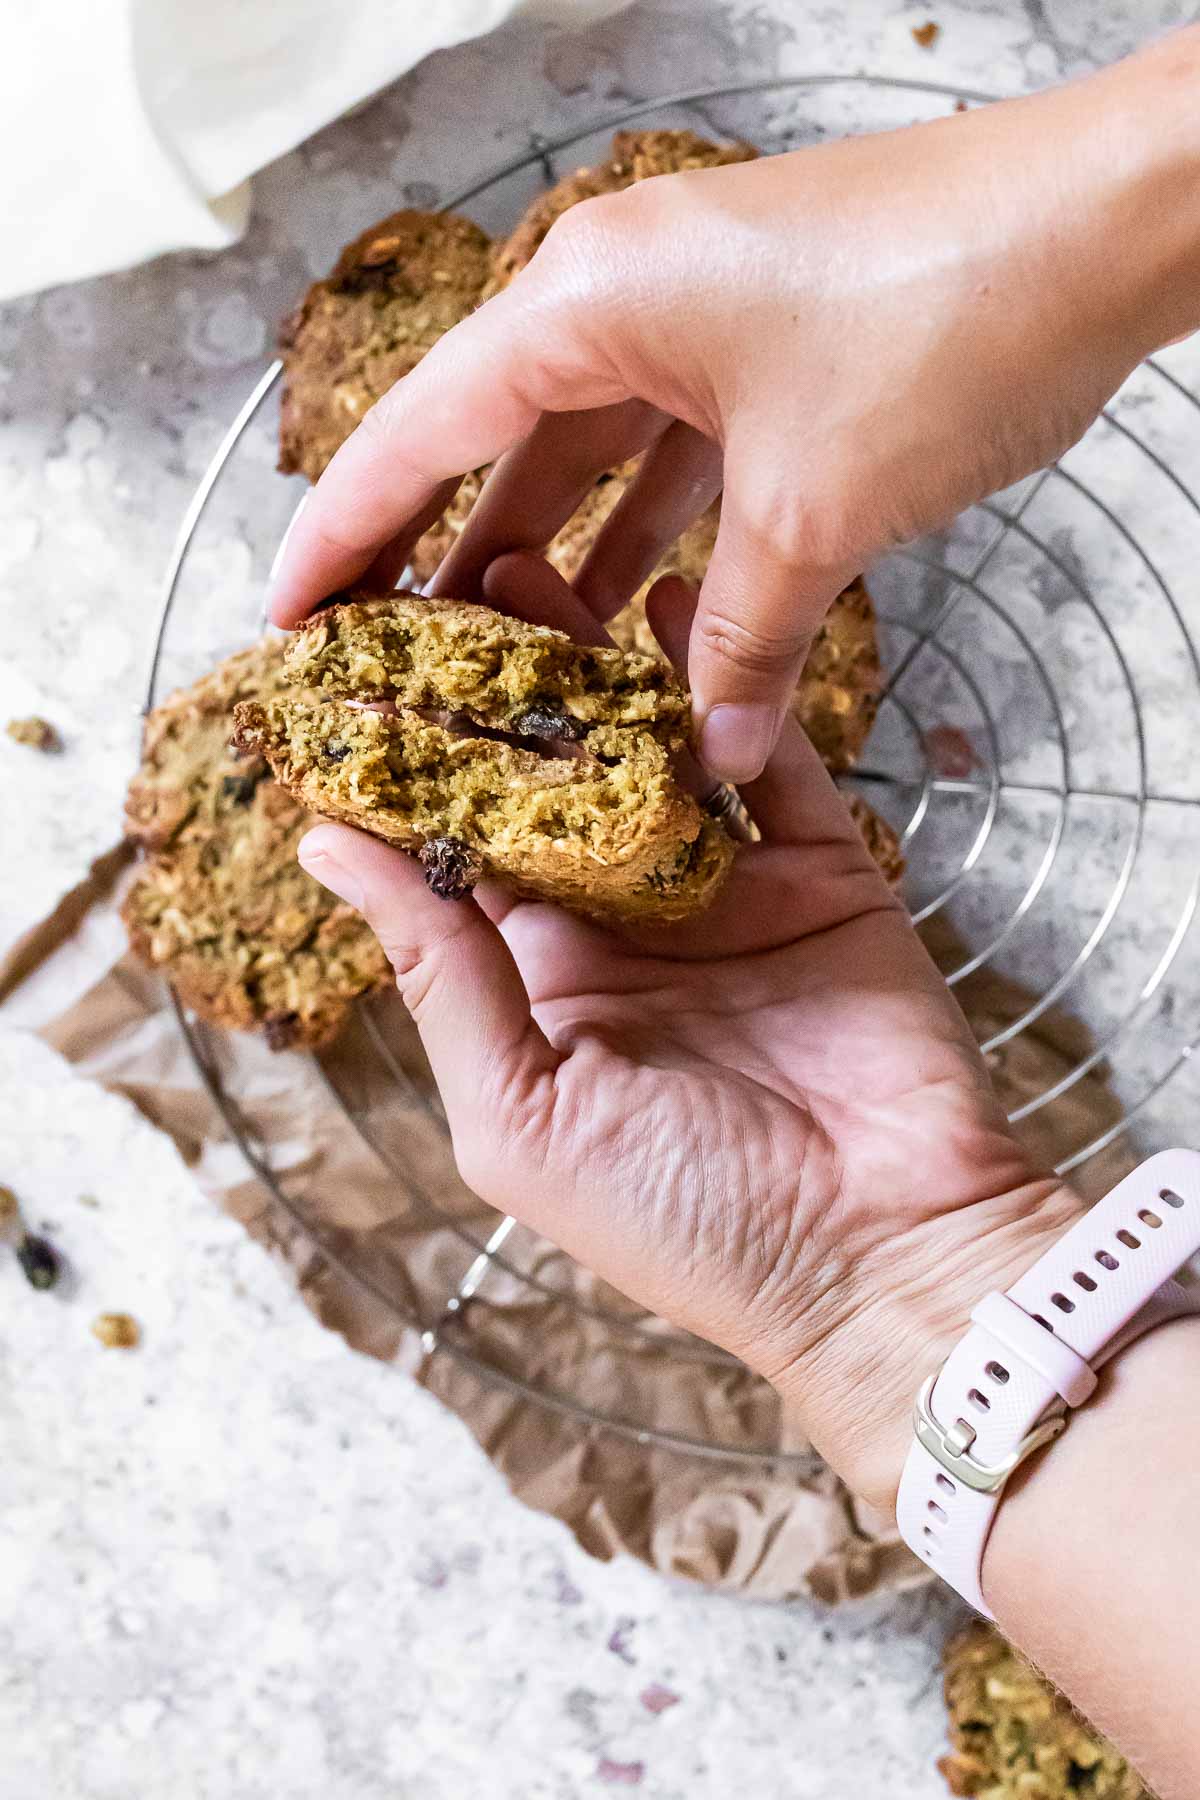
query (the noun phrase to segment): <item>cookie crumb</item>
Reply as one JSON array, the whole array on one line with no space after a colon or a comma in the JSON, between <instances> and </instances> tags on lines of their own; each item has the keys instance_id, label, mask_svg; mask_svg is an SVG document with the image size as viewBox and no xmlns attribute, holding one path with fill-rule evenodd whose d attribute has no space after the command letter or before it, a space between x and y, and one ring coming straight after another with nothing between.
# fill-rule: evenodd
<instances>
[{"instance_id":1,"label":"cookie crumb","mask_svg":"<svg viewBox=\"0 0 1200 1800\"><path fill-rule=\"evenodd\" d=\"M456 900L468 897L482 874L482 858L465 843L455 837L442 837L426 841L419 853L419 859L424 870L426 883L433 893L443 899Z\"/></svg>"},{"instance_id":2,"label":"cookie crumb","mask_svg":"<svg viewBox=\"0 0 1200 1800\"><path fill-rule=\"evenodd\" d=\"M92 1323L91 1330L100 1343L106 1347L127 1349L135 1347L140 1343L140 1329L137 1323L130 1315L123 1313L106 1313L98 1316Z\"/></svg>"},{"instance_id":3,"label":"cookie crumb","mask_svg":"<svg viewBox=\"0 0 1200 1800\"><path fill-rule=\"evenodd\" d=\"M13 741L45 753L60 750L63 745L56 729L49 721L37 716L9 720L5 728L8 735Z\"/></svg>"},{"instance_id":4,"label":"cookie crumb","mask_svg":"<svg viewBox=\"0 0 1200 1800\"><path fill-rule=\"evenodd\" d=\"M919 47L926 49L932 49L940 34L941 27L935 22L931 20L912 28L912 37Z\"/></svg>"},{"instance_id":5,"label":"cookie crumb","mask_svg":"<svg viewBox=\"0 0 1200 1800\"><path fill-rule=\"evenodd\" d=\"M1150 1800L1139 1777L1118 1752L1072 1711L1067 1702L996 1632L976 1622L952 1638L945 1649L945 1695L952 1752L937 1764L952 1794L982 1800L1066 1800L1082 1792L1115 1800Z\"/></svg>"},{"instance_id":6,"label":"cookie crumb","mask_svg":"<svg viewBox=\"0 0 1200 1800\"><path fill-rule=\"evenodd\" d=\"M28 1233L23 1237L16 1250L17 1259L30 1285L40 1291L47 1291L56 1285L60 1271L60 1259L50 1243L44 1238Z\"/></svg>"}]
</instances>

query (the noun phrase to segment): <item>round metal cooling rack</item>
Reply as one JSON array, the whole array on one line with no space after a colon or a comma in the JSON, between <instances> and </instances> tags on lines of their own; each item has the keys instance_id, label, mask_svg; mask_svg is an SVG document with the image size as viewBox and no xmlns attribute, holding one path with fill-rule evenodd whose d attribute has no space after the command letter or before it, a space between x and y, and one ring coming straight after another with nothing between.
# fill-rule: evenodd
<instances>
[{"instance_id":1,"label":"round metal cooling rack","mask_svg":"<svg viewBox=\"0 0 1200 1800\"><path fill-rule=\"evenodd\" d=\"M1009 1005L977 1032L993 1059L1068 1013L1075 1024L1041 1084L1011 1107L1017 1128L1061 1129L1060 1171L1081 1170L1140 1119L1195 1048L1199 962L1192 927L1200 894L1200 777L1189 734L1200 713L1200 591L1194 573L1200 530L1200 401L1176 372L1174 352L1139 369L1084 439L1059 463L965 514L946 532L896 553L869 574L889 677L864 763L849 780L898 830L908 861L907 892L913 914L969 1014L979 982L1003 981ZM317 1227L293 1181L272 1168L238 1099L238 1051L176 1006L180 1026L205 1085L257 1177L332 1266L419 1334L425 1355L450 1357L487 1382L592 1429L725 1462L810 1474L817 1459L784 1448L772 1414L759 1442L725 1442L694 1419L637 1418L624 1359L654 1353L710 1368L714 1385L739 1379L735 1360L591 1287L508 1217L435 1203L406 1155L406 1129L446 1133L436 1092L395 1053L386 998L359 1006L353 1025L359 1069L370 1068L373 1099L321 1057L319 1076L333 1114L356 1130L418 1218L446 1235L445 1281L435 1292L416 1294L385 1268L363 1266ZM271 471L274 422L263 410L282 373L277 361L263 375L230 427L188 506L167 571L145 706L260 631L262 572L230 567L229 543L244 541L265 570L296 490ZM642 101L559 137L541 139L452 198L448 208L474 202L503 230L539 184L603 153L609 132L634 120L690 125L782 150L860 124L864 92L886 127L996 97L940 84L873 76L818 75L753 80ZM570 1306L603 1347L604 1393L517 1373L477 1324L498 1284L535 1306ZM1101 1128L1072 1100L1103 1077L1110 1097ZM180 605L188 586L209 594L220 581L221 608Z\"/></svg>"}]
</instances>

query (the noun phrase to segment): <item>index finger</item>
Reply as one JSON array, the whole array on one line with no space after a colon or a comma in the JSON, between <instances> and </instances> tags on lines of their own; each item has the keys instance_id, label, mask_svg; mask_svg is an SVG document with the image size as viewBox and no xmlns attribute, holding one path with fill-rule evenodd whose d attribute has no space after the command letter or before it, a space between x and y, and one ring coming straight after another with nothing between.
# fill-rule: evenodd
<instances>
[{"instance_id":1,"label":"index finger","mask_svg":"<svg viewBox=\"0 0 1200 1800\"><path fill-rule=\"evenodd\" d=\"M547 259L547 273L537 270L547 245L511 285L440 339L413 371L379 400L335 455L293 521L272 576L267 612L277 626L293 628L330 594L353 584L379 553L428 508L444 483L488 463L529 433L542 412L592 408L630 397L627 387L613 371L592 337L599 311L581 283L558 279L555 257Z\"/></svg>"}]
</instances>

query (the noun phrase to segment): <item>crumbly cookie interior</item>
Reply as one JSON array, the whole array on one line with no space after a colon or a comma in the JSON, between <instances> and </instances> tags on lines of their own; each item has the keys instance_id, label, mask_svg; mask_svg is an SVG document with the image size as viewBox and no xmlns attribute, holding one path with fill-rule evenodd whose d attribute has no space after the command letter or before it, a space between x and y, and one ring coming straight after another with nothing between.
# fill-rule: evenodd
<instances>
[{"instance_id":1,"label":"crumbly cookie interior","mask_svg":"<svg viewBox=\"0 0 1200 1800\"><path fill-rule=\"evenodd\" d=\"M669 743L682 743L691 717L688 694L661 658L612 648L579 645L556 630L524 624L481 607L402 596L386 600L350 602L318 615L298 633L286 657L286 675L294 685L367 700L390 700L406 708L448 708L480 723L530 735L528 718L560 717L563 737L581 734L596 725L644 727Z\"/></svg>"},{"instance_id":2,"label":"crumbly cookie interior","mask_svg":"<svg viewBox=\"0 0 1200 1800\"><path fill-rule=\"evenodd\" d=\"M723 833L679 786L669 752L651 732L610 724L593 727L582 742L535 738L514 741L459 714L434 720L408 709L381 711L301 694L237 708L238 743L264 752L281 781L317 812L354 822L409 850L436 840L452 839L480 855L483 865L528 892L546 895L600 914L653 911L664 917L702 904L726 872L732 849Z\"/></svg>"}]
</instances>

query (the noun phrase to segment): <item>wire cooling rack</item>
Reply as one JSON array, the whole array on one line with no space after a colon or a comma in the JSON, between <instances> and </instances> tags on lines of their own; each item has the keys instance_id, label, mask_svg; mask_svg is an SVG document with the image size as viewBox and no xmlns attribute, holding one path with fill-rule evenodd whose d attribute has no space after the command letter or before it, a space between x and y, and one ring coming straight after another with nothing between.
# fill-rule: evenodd
<instances>
[{"instance_id":1,"label":"wire cooling rack","mask_svg":"<svg viewBox=\"0 0 1200 1800\"><path fill-rule=\"evenodd\" d=\"M1001 975L1020 1000L980 1035L984 1052L999 1055L1066 1010L1081 1023L1072 1048L1011 1112L1018 1129L1050 1131L1062 1171L1080 1171L1141 1118L1197 1045L1200 964L1193 927L1200 891L1200 663L1194 631L1200 620L1200 401L1175 366L1187 367L1186 349L1140 368L1084 439L1057 464L963 515L948 531L898 552L870 573L888 674L881 712L862 765L850 780L898 829L909 862L906 895L950 982L966 998L981 979ZM311 1197L271 1167L239 1098L238 1050L175 1006L196 1067L252 1169L295 1224L315 1239L326 1261L418 1333L426 1356L446 1356L520 1397L587 1427L721 1461L810 1473L812 1453L787 1451L770 1410L732 1442L700 1417L639 1416L637 1360L649 1353L707 1367L715 1387L738 1382L739 1366L723 1352L649 1318L518 1226L479 1204L434 1201L423 1169L451 1162L438 1098L422 1069L398 1051L397 1002L388 997L357 1009L350 1081L337 1055L318 1059L319 1082L333 1114L362 1138L419 1220L445 1236L446 1253L422 1288L385 1258L368 1265L314 1227ZM277 362L267 369L231 425L188 506L167 571L145 706L258 634L263 576L298 489L273 473ZM604 154L611 131L635 120L748 137L766 150L787 149L850 129L909 123L994 97L933 82L824 74L747 82L648 99L529 148L450 199L495 232L505 230L538 186ZM491 1325L527 1307L531 1321L545 1308L571 1307L592 1349L584 1367L544 1374ZM1112 1098L1102 1124L1072 1101L1102 1074Z\"/></svg>"}]
</instances>

